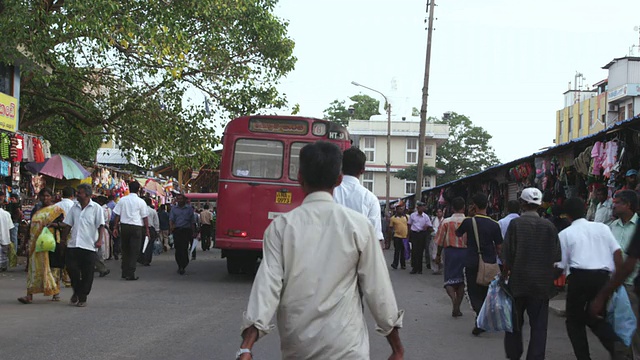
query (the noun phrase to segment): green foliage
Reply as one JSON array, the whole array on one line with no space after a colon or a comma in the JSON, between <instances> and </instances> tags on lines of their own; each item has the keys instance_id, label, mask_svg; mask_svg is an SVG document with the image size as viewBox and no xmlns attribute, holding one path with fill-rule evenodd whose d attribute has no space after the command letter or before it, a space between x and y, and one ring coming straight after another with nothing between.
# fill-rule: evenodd
<instances>
[{"instance_id":1,"label":"green foliage","mask_svg":"<svg viewBox=\"0 0 640 360\"><path fill-rule=\"evenodd\" d=\"M66 122L63 118L59 117L49 117L31 127L30 131L41 135L51 143L51 150L52 154L61 154L69 156L82 162L88 162L93 163L96 158L96 152L102 141L102 137L99 132L99 128L85 130L75 129L71 130Z\"/></svg>"},{"instance_id":2,"label":"green foliage","mask_svg":"<svg viewBox=\"0 0 640 360\"><path fill-rule=\"evenodd\" d=\"M420 109L416 108L418 107L413 107L412 110L412 114L410 115L415 116L420 116Z\"/></svg>"},{"instance_id":3,"label":"green foliage","mask_svg":"<svg viewBox=\"0 0 640 360\"><path fill-rule=\"evenodd\" d=\"M481 127L474 125L468 117L452 112L442 119L431 119L436 123L449 125L449 137L448 141L438 147L436 161L437 167L445 171L445 174L439 177L438 183L441 184L461 178L483 170L494 165L499 164L499 160L495 154L494 149L489 145L489 141L492 137L488 132Z\"/></svg>"},{"instance_id":4,"label":"green foliage","mask_svg":"<svg viewBox=\"0 0 640 360\"><path fill-rule=\"evenodd\" d=\"M395 173L393 177L404 180L417 181L417 165L412 165ZM437 175L437 168L429 166L423 166L423 177Z\"/></svg>"},{"instance_id":5,"label":"green foliage","mask_svg":"<svg viewBox=\"0 0 640 360\"><path fill-rule=\"evenodd\" d=\"M353 115L349 114L349 111L344 100L340 101L336 99L330 105L330 107L324 110L324 117L329 120L344 126L348 126L349 119L369 120L371 116L380 114L379 111L380 102L377 100L367 95L360 94L349 97L349 98L353 104Z\"/></svg>"},{"instance_id":6,"label":"green foliage","mask_svg":"<svg viewBox=\"0 0 640 360\"><path fill-rule=\"evenodd\" d=\"M145 166L171 160L181 167L194 167L214 161L213 146L219 142L213 128L224 126L229 118L284 106L287 100L275 90L279 80L293 69L296 59L292 54L294 43L287 35L287 23L272 14L277 0L190 0L176 1L150 0L38 1L17 0L4 3L5 8L0 14L0 32L6 35L1 45L0 62L11 63L24 57L17 49L22 48L35 63L48 65L54 70L50 76L34 66L22 66L20 129L36 131L43 124L60 124L62 130L83 133L108 133L128 155L136 154ZM193 99L194 89L208 98L210 111L205 111L203 97Z\"/></svg>"}]
</instances>

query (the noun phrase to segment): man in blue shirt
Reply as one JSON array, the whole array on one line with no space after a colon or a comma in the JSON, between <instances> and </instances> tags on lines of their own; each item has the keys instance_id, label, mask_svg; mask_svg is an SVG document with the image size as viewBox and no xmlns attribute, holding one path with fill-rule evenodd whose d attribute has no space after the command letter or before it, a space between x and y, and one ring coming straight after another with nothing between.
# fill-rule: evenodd
<instances>
[{"instance_id":1,"label":"man in blue shirt","mask_svg":"<svg viewBox=\"0 0 640 360\"><path fill-rule=\"evenodd\" d=\"M194 210L186 201L186 197L182 194L178 194L176 197L177 205L172 207L169 218L170 218L170 231L173 235L175 251L175 257L178 267L178 272L181 276L185 274L185 269L189 262L189 245L194 233Z\"/></svg>"}]
</instances>

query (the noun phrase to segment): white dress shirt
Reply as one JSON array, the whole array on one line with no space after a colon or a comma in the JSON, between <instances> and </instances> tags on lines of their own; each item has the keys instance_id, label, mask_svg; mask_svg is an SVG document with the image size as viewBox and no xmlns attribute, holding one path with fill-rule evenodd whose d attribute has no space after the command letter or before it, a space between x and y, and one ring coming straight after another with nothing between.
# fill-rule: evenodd
<instances>
[{"instance_id":1,"label":"white dress shirt","mask_svg":"<svg viewBox=\"0 0 640 360\"><path fill-rule=\"evenodd\" d=\"M69 212L65 217L64 223L71 226L71 236L67 246L70 248L80 248L92 251L98 251L94 244L98 241L100 227L105 225L104 214L102 207L93 201L90 201L83 210L79 203L73 206Z\"/></svg>"},{"instance_id":2,"label":"white dress shirt","mask_svg":"<svg viewBox=\"0 0 640 360\"><path fill-rule=\"evenodd\" d=\"M301 206L274 219L265 232L263 248L264 256L253 284L247 310L244 314L243 330L253 325L259 330L259 335L263 336L275 327L269 323L276 312L283 359L287 360L310 359L330 359L353 360L369 359L369 345L366 320L363 312L362 295L376 322L378 332L386 337L395 327L402 327L403 312L398 310L386 263L373 228L364 216L334 202L328 192L314 192L306 197Z\"/></svg>"},{"instance_id":3,"label":"white dress shirt","mask_svg":"<svg viewBox=\"0 0 640 360\"><path fill-rule=\"evenodd\" d=\"M77 202L67 198L63 198L62 200L55 204L55 206L57 206L61 208L64 211L65 215L68 214L71 209Z\"/></svg>"},{"instance_id":4,"label":"white dress shirt","mask_svg":"<svg viewBox=\"0 0 640 360\"><path fill-rule=\"evenodd\" d=\"M334 199L337 203L345 206L362 214L367 217L373 226L378 240L383 240L384 238L382 231L381 214L381 208L378 198L369 190L360 184L358 178L344 174L342 184L335 188L333 194Z\"/></svg>"},{"instance_id":5,"label":"white dress shirt","mask_svg":"<svg viewBox=\"0 0 640 360\"><path fill-rule=\"evenodd\" d=\"M606 270L613 272L615 268L613 257L614 252L621 249L609 227L602 223L590 222L583 218L573 221L571 225L559 233L559 237L562 251L562 259L559 267L568 271L571 267L584 270Z\"/></svg>"},{"instance_id":6,"label":"white dress shirt","mask_svg":"<svg viewBox=\"0 0 640 360\"><path fill-rule=\"evenodd\" d=\"M128 225L143 226L144 224L143 219L148 217L147 206L144 200L140 199L138 195L134 193L132 193L120 199L116 205L113 211L115 214L120 216L120 223Z\"/></svg>"},{"instance_id":7,"label":"white dress shirt","mask_svg":"<svg viewBox=\"0 0 640 360\"><path fill-rule=\"evenodd\" d=\"M608 224L613 220L612 213L613 203L611 198L608 198L605 202L597 204L595 214L594 221L596 222Z\"/></svg>"},{"instance_id":8,"label":"white dress shirt","mask_svg":"<svg viewBox=\"0 0 640 360\"><path fill-rule=\"evenodd\" d=\"M159 218L156 210L152 208L147 206L148 216L149 227L153 227L158 233L160 231Z\"/></svg>"},{"instance_id":9,"label":"white dress shirt","mask_svg":"<svg viewBox=\"0 0 640 360\"><path fill-rule=\"evenodd\" d=\"M9 245L11 241L10 234L10 230L14 228L14 224L11 217L11 214L5 210L0 208L0 245L4 246Z\"/></svg>"},{"instance_id":10,"label":"white dress shirt","mask_svg":"<svg viewBox=\"0 0 640 360\"><path fill-rule=\"evenodd\" d=\"M520 215L516 213L510 213L500 220L499 219L498 223L500 227L503 239L507 238L506 237L506 233L509 225L511 221L512 220L519 217Z\"/></svg>"}]
</instances>

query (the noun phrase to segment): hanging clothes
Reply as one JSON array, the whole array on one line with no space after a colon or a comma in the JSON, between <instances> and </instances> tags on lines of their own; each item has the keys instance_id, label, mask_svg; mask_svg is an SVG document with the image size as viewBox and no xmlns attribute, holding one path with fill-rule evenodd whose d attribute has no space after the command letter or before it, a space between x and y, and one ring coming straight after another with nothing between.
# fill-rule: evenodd
<instances>
[{"instance_id":1,"label":"hanging clothes","mask_svg":"<svg viewBox=\"0 0 640 360\"><path fill-rule=\"evenodd\" d=\"M23 156L23 161L28 162L33 162L35 161L33 149L33 137L29 135L25 135L24 147Z\"/></svg>"},{"instance_id":2,"label":"hanging clothes","mask_svg":"<svg viewBox=\"0 0 640 360\"><path fill-rule=\"evenodd\" d=\"M610 141L605 144L605 159L603 163L604 170L603 175L607 178L611 177L611 172L617 162L618 149L618 145L617 141Z\"/></svg>"},{"instance_id":3,"label":"hanging clothes","mask_svg":"<svg viewBox=\"0 0 640 360\"><path fill-rule=\"evenodd\" d=\"M10 157L13 162L21 162L23 157L23 152L24 140L23 136L19 134L15 134L12 138L11 140L11 144Z\"/></svg>"},{"instance_id":4,"label":"hanging clothes","mask_svg":"<svg viewBox=\"0 0 640 360\"><path fill-rule=\"evenodd\" d=\"M47 159L51 158L51 145L49 141L48 140L44 140L42 143L42 146L44 154L45 159Z\"/></svg>"},{"instance_id":5,"label":"hanging clothes","mask_svg":"<svg viewBox=\"0 0 640 360\"><path fill-rule=\"evenodd\" d=\"M599 141L594 144L591 152L591 156L593 160L593 163L591 173L593 175L600 176L603 168L602 165L605 159L605 154L604 147L602 142Z\"/></svg>"},{"instance_id":6,"label":"hanging clothes","mask_svg":"<svg viewBox=\"0 0 640 360\"><path fill-rule=\"evenodd\" d=\"M45 159L42 142L39 138L35 137L34 137L32 141L33 141L33 149L35 162L40 163L45 161Z\"/></svg>"},{"instance_id":7,"label":"hanging clothes","mask_svg":"<svg viewBox=\"0 0 640 360\"><path fill-rule=\"evenodd\" d=\"M10 158L10 150L11 140L9 134L3 132L1 133L0 134L0 158L4 159L5 160Z\"/></svg>"}]
</instances>

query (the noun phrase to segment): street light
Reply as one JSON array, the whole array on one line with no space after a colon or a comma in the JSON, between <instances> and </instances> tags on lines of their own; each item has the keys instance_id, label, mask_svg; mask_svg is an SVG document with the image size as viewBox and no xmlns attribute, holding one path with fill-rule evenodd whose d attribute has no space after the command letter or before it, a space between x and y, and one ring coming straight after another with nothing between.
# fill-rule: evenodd
<instances>
[{"instance_id":1,"label":"street light","mask_svg":"<svg viewBox=\"0 0 640 360\"><path fill-rule=\"evenodd\" d=\"M390 150L391 128L391 107L390 103L387 98L383 93L379 91L356 82L352 80L351 84L368 89L379 94L384 97L387 113L387 136L386 145L387 149L386 170L386 191L385 212L385 216L387 216L389 212L390 192Z\"/></svg>"}]
</instances>

